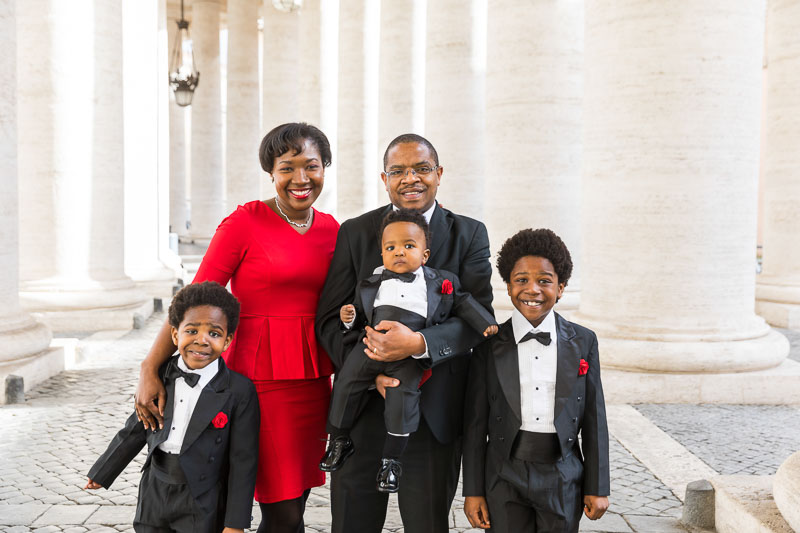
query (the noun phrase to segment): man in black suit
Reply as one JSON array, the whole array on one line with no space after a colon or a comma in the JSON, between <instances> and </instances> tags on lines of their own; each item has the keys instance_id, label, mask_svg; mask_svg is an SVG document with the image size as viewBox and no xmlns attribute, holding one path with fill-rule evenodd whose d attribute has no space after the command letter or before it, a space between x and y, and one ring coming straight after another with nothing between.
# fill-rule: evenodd
<instances>
[{"instance_id":1,"label":"man in black suit","mask_svg":"<svg viewBox=\"0 0 800 533\"><path fill-rule=\"evenodd\" d=\"M357 282L370 276L381 263L380 230L382 219L394 208L418 209L429 221L432 238L429 266L454 272L459 276L463 288L489 311L492 297L490 281L489 244L485 226L478 221L452 213L437 204L435 198L443 171L434 147L419 135L405 134L392 141L386 151L382 178L392 203L345 222L340 227L333 259L318 307L315 333L338 369L348 353L339 326L339 308L353 300ZM443 323L415 332L397 322L385 321L367 329L366 349L371 358L386 362L415 357L424 368L432 368L432 376L421 388L421 420L419 428L412 436L404 454L403 481L399 494L399 504L405 530L411 532L447 532L450 506L455 493L460 467L463 400L471 348L480 342L481 336L458 317L452 317ZM384 438L383 399L373 391L351 431L355 453L342 468L332 475L331 496L334 533L355 532L380 532L385 519L388 494L375 492L374 471L380 463ZM396 381L379 377L379 385Z\"/></svg>"}]
</instances>

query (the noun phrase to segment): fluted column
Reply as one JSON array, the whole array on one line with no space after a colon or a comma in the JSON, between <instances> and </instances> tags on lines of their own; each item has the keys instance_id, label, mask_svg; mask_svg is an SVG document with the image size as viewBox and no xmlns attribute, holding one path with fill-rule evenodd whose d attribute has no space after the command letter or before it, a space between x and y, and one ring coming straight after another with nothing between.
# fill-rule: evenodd
<instances>
[{"instance_id":1,"label":"fluted column","mask_svg":"<svg viewBox=\"0 0 800 533\"><path fill-rule=\"evenodd\" d=\"M574 266L572 275L558 309L562 311L577 309L581 283L580 183L581 177L584 2L580 0L529 2L502 1L491 2L488 17L486 96L486 171L483 177L487 201L486 216L492 250L495 254L507 238L523 228L550 228L562 238L570 250ZM493 281L496 307L510 309L505 285L497 275ZM456 185L461 186L459 173Z\"/></svg>"},{"instance_id":2,"label":"fluted column","mask_svg":"<svg viewBox=\"0 0 800 533\"><path fill-rule=\"evenodd\" d=\"M297 45L299 29L299 17L297 12L283 12L276 9L271 0L263 0L263 52L262 115L262 133L266 133L276 126L289 122L300 121L298 79L300 75Z\"/></svg>"},{"instance_id":3,"label":"fluted column","mask_svg":"<svg viewBox=\"0 0 800 533\"><path fill-rule=\"evenodd\" d=\"M298 15L299 30L295 38L297 48L296 52L300 55L299 77L296 81L299 94L299 113L302 121L312 124L320 127L321 100L320 60L321 44L321 31L320 0L304 0Z\"/></svg>"},{"instance_id":4,"label":"fluted column","mask_svg":"<svg viewBox=\"0 0 800 533\"><path fill-rule=\"evenodd\" d=\"M224 216L224 182L222 160L222 124L220 94L220 9L219 0L193 0L192 5L192 23L191 32L194 48L195 61L200 74L200 79L192 101L191 142L191 227L189 234L195 241L208 242Z\"/></svg>"},{"instance_id":5,"label":"fluted column","mask_svg":"<svg viewBox=\"0 0 800 533\"><path fill-rule=\"evenodd\" d=\"M382 158L389 142L400 134L409 133L424 134L425 122L425 86L426 80L425 61L426 13L426 0L382 0L380 8L380 32L378 126L378 151L380 168L383 168ZM379 188L379 204L386 203L389 199L382 184Z\"/></svg>"},{"instance_id":6,"label":"fluted column","mask_svg":"<svg viewBox=\"0 0 800 533\"><path fill-rule=\"evenodd\" d=\"M228 0L227 6L228 46L227 75L226 182L226 213L232 212L236 207L249 201L260 199L262 178L258 161L259 133L259 116L257 111L259 107L258 26L259 0Z\"/></svg>"},{"instance_id":7,"label":"fluted column","mask_svg":"<svg viewBox=\"0 0 800 533\"><path fill-rule=\"evenodd\" d=\"M427 8L426 105L426 136L442 155L445 168L438 195L440 201L453 211L483 220L485 198L482 193L487 176L484 171L485 155L485 117L486 21L485 0L437 0L428 2ZM492 163L493 170L497 167Z\"/></svg>"},{"instance_id":8,"label":"fluted column","mask_svg":"<svg viewBox=\"0 0 800 533\"><path fill-rule=\"evenodd\" d=\"M17 59L16 18L16 0L0 0L0 48L3 52L0 56L0 269L4 273L0 278L0 346L0 376L6 374L6 367L28 359L44 351L49 345L51 338L50 330L43 324L34 320L30 315L22 310L19 300L19 247L18 223L17 124L16 67ZM3 381L0 389L5 390Z\"/></svg>"},{"instance_id":9,"label":"fluted column","mask_svg":"<svg viewBox=\"0 0 800 533\"><path fill-rule=\"evenodd\" d=\"M186 237L188 233L189 214L187 210L187 195L186 184L187 180L186 167L186 138L185 125L187 108L178 106L175 100L174 93L170 89L169 102L169 212L169 222L170 232L176 233L180 237ZM170 54L174 46L174 42L178 34L177 21L180 16L179 9L168 11L167 31L168 35L168 43Z\"/></svg>"},{"instance_id":10,"label":"fluted column","mask_svg":"<svg viewBox=\"0 0 800 533\"><path fill-rule=\"evenodd\" d=\"M338 174L337 193L338 219L344 220L361 214L377 206L380 164L377 157L377 128L378 122L377 109L378 45L379 3L372 0L339 0L339 53L338 146L336 161Z\"/></svg>"},{"instance_id":11,"label":"fluted column","mask_svg":"<svg viewBox=\"0 0 800 533\"><path fill-rule=\"evenodd\" d=\"M573 319L599 333L604 367L657 372L728 372L770 368L780 363L788 354L788 342L754 313L756 228L756 180L758 169L761 72L764 31L764 5L756 2L723 0L675 5L652 0L629 3L593 0L586 3L585 80L586 88L583 199L584 268L580 309Z\"/></svg>"},{"instance_id":12,"label":"fluted column","mask_svg":"<svg viewBox=\"0 0 800 533\"><path fill-rule=\"evenodd\" d=\"M797 149L800 143L800 34L797 30L800 23L800 3L784 0L771 0L768 4L769 8L767 36L767 60L766 133L764 182L763 269L756 288L756 311L770 323L776 326L800 329L800 211L800 154Z\"/></svg>"},{"instance_id":13,"label":"fluted column","mask_svg":"<svg viewBox=\"0 0 800 533\"><path fill-rule=\"evenodd\" d=\"M71 2L38 0L18 3L19 51L26 68L19 70L20 280L20 301L26 309L40 315L55 331L77 331L130 328L134 311L147 301L144 295L124 273L123 170L122 33L120 0L86 0Z\"/></svg>"}]
</instances>

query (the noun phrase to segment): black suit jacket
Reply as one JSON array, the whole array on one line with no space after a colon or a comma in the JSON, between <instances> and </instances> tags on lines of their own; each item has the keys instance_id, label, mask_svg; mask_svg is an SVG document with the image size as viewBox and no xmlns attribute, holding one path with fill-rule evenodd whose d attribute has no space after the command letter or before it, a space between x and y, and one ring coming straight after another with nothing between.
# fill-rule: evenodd
<instances>
[{"instance_id":1,"label":"black suit jacket","mask_svg":"<svg viewBox=\"0 0 800 533\"><path fill-rule=\"evenodd\" d=\"M521 400L517 345L514 339L513 328L510 319L501 326L497 335L477 349L472 359L465 411L465 430L463 456L464 479L463 490L465 496L484 496L486 472L499 472L503 462L510 458L512 446L521 425ZM555 394L555 425L563 457L583 451L583 495L607 496L610 492L607 424L600 372L597 338L591 330L570 322L556 313L558 359ZM587 374L579 376L580 359L585 359L589 365ZM579 448L577 439L580 431L582 442Z\"/></svg>"},{"instance_id":2,"label":"black suit jacket","mask_svg":"<svg viewBox=\"0 0 800 533\"><path fill-rule=\"evenodd\" d=\"M229 370L220 357L218 373L202 390L190 420L183 442L179 458L190 491L197 502L208 513L216 507L220 489L226 493L224 526L234 528L249 528L251 521L251 511L257 471L259 426L260 422L259 406L255 388L251 381L238 373ZM168 380L165 384L167 391L167 403L164 415L164 430L146 430L133 413L89 472L88 477L107 489L114 480L147 443L148 453L143 469L150 467L154 450L167 439L173 413L174 381ZM228 423L222 428L215 428L211 422L220 411L228 416ZM172 358L158 371L163 378L167 365L175 363L179 355Z\"/></svg>"},{"instance_id":3,"label":"black suit jacket","mask_svg":"<svg viewBox=\"0 0 800 533\"><path fill-rule=\"evenodd\" d=\"M382 264L380 252L380 228L382 220L392 209L391 204L344 222L340 227L334 254L318 306L315 329L318 339L331 358L336 368L340 368L347 352L340 330L340 307L353 301L358 281L370 277L376 267ZM461 433L463 410L463 398L469 361L465 356L482 338L480 334L458 317L451 317L443 323L420 330L426 340L430 359L420 359L420 363L434 366L433 376L422 387L421 412L435 437L442 443L449 443ZM433 268L446 270L457 274L464 290L470 293L486 310L491 310L492 291L490 282L491 272L488 236L485 226L476 220L455 214L437 205L431 218L431 253L427 265Z\"/></svg>"}]
</instances>

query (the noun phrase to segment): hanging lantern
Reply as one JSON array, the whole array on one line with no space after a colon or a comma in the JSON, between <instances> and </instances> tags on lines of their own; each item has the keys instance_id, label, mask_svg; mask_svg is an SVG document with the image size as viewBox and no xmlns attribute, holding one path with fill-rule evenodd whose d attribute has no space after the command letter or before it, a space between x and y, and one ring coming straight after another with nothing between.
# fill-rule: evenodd
<instances>
[{"instance_id":1,"label":"hanging lantern","mask_svg":"<svg viewBox=\"0 0 800 533\"><path fill-rule=\"evenodd\" d=\"M199 73L195 66L191 38L189 32L189 24L184 18L184 9L183 0L181 0L181 18L177 22L178 30L170 60L170 71L169 75L170 85L174 92L176 103L180 106L187 106L191 104L194 91L199 83Z\"/></svg>"},{"instance_id":2,"label":"hanging lantern","mask_svg":"<svg viewBox=\"0 0 800 533\"><path fill-rule=\"evenodd\" d=\"M273 0L273 6L278 10L284 12L292 12L298 10L302 7L302 0Z\"/></svg>"}]
</instances>

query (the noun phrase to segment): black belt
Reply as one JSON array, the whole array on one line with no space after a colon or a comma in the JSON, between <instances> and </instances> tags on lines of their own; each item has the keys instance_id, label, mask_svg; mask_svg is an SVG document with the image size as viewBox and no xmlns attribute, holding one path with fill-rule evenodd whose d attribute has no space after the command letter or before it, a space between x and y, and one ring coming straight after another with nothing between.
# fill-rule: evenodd
<instances>
[{"instance_id":1,"label":"black belt","mask_svg":"<svg viewBox=\"0 0 800 533\"><path fill-rule=\"evenodd\" d=\"M173 454L165 452L157 447L152 454L151 464L154 470L154 474L162 481L173 484L181 484L186 483L186 477L181 467L178 454Z\"/></svg>"},{"instance_id":2,"label":"black belt","mask_svg":"<svg viewBox=\"0 0 800 533\"><path fill-rule=\"evenodd\" d=\"M543 433L531 432L520 430L518 433L511 450L512 457L521 460L534 463L544 463L549 464L557 462L561 457L561 453L560 444L556 433Z\"/></svg>"}]
</instances>

